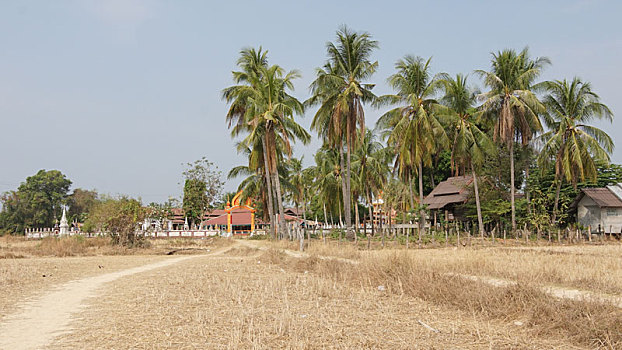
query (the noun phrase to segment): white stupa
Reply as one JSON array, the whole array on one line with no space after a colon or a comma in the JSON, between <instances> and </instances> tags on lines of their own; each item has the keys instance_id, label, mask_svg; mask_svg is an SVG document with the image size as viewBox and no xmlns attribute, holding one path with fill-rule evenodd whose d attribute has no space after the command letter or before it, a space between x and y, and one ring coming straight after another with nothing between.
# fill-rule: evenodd
<instances>
[{"instance_id":1,"label":"white stupa","mask_svg":"<svg viewBox=\"0 0 622 350\"><path fill-rule=\"evenodd\" d=\"M70 234L69 233L69 227L68 222L66 216L66 207L63 206L63 212L62 217L60 223L60 230L59 235L61 236Z\"/></svg>"}]
</instances>

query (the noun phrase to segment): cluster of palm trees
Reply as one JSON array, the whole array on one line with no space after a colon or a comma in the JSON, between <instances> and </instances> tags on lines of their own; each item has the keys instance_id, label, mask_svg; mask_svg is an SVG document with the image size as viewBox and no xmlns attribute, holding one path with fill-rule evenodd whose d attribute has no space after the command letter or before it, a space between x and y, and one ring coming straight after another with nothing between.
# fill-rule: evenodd
<instances>
[{"instance_id":1,"label":"cluster of palm trees","mask_svg":"<svg viewBox=\"0 0 622 350\"><path fill-rule=\"evenodd\" d=\"M562 182L575 183L597 177L596 163L608 160L614 144L605 132L587 123L598 119L612 120L612 113L592 90L590 84L579 79L537 82L542 70L551 62L546 58L531 58L527 49L519 52L509 49L492 54L490 71L476 70L475 75L481 77L486 90L482 92L470 86L467 75L431 74L431 60L407 55L395 64L395 73L387 79L395 94L376 96L371 81L379 64L370 57L379 44L367 33L359 33L343 27L337 32L336 41L327 43L327 60L316 72L316 77L310 86L311 96L304 102L292 96L293 80L301 76L297 71L285 72L280 66L268 64L267 53L263 48L242 50L238 61L239 71L232 72L235 85L223 90L223 98L230 106L226 116L234 137L243 136L236 147L248 156L248 164L231 170L228 177L247 176L240 185L246 196L255 197L264 208L274 234L280 237L291 236L284 219L283 200L302 206L302 213L323 211L324 221L329 221L327 211L343 219L347 235L352 237L359 224L359 204L365 202L372 218L372 200L384 192L403 197L403 210L418 219L420 239L425 232L424 168L433 170L438 153L449 152L451 170L454 175L472 175L479 233L484 233L478 184L478 175L486 161L504 151L509 155L511 218L511 230L516 230L515 192L523 185L515 183L515 147L536 152L539 168L554 167L557 192L553 214L554 222ZM324 143L315 155L315 164L305 169L300 159L292 158L291 142L299 141L307 145L311 135L294 120L310 107L317 108L310 127ZM373 130L365 126L365 108L387 108ZM528 177L530 163L526 162L524 177Z\"/></svg>"}]
</instances>

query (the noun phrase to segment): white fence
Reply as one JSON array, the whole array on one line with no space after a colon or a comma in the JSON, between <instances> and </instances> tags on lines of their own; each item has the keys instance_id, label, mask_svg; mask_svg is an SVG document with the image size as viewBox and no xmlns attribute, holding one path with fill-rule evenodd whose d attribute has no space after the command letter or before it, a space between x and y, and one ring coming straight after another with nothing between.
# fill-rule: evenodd
<instances>
[{"instance_id":1,"label":"white fence","mask_svg":"<svg viewBox=\"0 0 622 350\"><path fill-rule=\"evenodd\" d=\"M25 234L26 238L31 239L39 239L49 237L59 237L61 232L57 229L45 228L40 229L26 229ZM84 233L79 231L71 230L65 235L68 236L83 235Z\"/></svg>"},{"instance_id":2,"label":"white fence","mask_svg":"<svg viewBox=\"0 0 622 350\"><path fill-rule=\"evenodd\" d=\"M179 237L192 238L198 238L218 236L221 235L221 232L217 230L168 230L164 231L152 231L144 233L143 234L148 237L159 238L175 238Z\"/></svg>"},{"instance_id":3,"label":"white fence","mask_svg":"<svg viewBox=\"0 0 622 350\"><path fill-rule=\"evenodd\" d=\"M136 233L139 235L155 238L199 238L212 237L221 235L221 232L217 230L168 230L164 231L153 231L144 232L142 231ZM28 229L24 231L27 239L40 239L48 237L61 237L59 230L49 229ZM89 233L78 231L73 231L73 230L62 236L72 236L81 235L85 237L95 237L105 235L102 233Z\"/></svg>"}]
</instances>

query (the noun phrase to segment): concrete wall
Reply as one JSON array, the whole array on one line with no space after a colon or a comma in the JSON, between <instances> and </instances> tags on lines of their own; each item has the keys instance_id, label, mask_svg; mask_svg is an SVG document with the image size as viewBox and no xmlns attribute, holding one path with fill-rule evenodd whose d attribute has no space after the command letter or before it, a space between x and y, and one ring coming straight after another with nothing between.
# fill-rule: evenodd
<instances>
[{"instance_id":1,"label":"concrete wall","mask_svg":"<svg viewBox=\"0 0 622 350\"><path fill-rule=\"evenodd\" d=\"M577 217L579 223L585 227L591 226L592 232L597 232L600 224L601 226L601 231L608 232L622 232L622 208L599 208L589 197L585 196L578 204Z\"/></svg>"}]
</instances>

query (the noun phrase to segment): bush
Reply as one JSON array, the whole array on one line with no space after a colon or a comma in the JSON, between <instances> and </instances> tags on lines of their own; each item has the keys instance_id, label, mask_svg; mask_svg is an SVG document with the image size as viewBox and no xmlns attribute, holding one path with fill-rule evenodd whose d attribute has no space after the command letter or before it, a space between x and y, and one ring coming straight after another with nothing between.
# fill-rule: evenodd
<instances>
[{"instance_id":1,"label":"bush","mask_svg":"<svg viewBox=\"0 0 622 350\"><path fill-rule=\"evenodd\" d=\"M330 231L329 238L336 239L342 238L345 237L345 234L343 229L333 229Z\"/></svg>"},{"instance_id":2,"label":"bush","mask_svg":"<svg viewBox=\"0 0 622 350\"><path fill-rule=\"evenodd\" d=\"M142 235L136 235L136 231L138 227L138 223L144 219L145 215L145 210L142 205L138 200L125 197L121 197L117 199L107 199L94 208L85 225L90 232L95 231L107 232L112 239L112 243L128 247L145 247L149 244Z\"/></svg>"}]
</instances>

